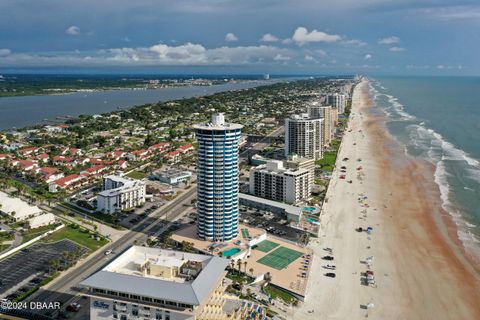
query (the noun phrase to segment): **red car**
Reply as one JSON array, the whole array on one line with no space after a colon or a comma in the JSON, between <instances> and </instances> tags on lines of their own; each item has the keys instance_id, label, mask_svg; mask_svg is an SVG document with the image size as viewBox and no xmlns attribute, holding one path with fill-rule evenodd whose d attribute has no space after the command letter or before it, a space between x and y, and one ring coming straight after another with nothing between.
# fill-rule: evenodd
<instances>
[{"instance_id":1,"label":"red car","mask_svg":"<svg viewBox=\"0 0 480 320\"><path fill-rule=\"evenodd\" d=\"M340 175L340 179L345 179L345 175Z\"/></svg>"}]
</instances>

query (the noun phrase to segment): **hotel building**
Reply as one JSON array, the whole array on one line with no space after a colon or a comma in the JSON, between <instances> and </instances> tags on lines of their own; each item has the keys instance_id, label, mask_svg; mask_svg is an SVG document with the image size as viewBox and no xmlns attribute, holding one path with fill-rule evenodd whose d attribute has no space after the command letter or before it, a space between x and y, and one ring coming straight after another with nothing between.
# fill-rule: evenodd
<instances>
[{"instance_id":1,"label":"hotel building","mask_svg":"<svg viewBox=\"0 0 480 320\"><path fill-rule=\"evenodd\" d=\"M285 119L285 156L287 157L292 154L296 154L305 158L318 160L323 158L323 147L325 143L323 131L324 131L324 119L319 118L315 119L310 118L307 114L303 114L299 115L293 115L289 118Z\"/></svg>"},{"instance_id":2,"label":"hotel building","mask_svg":"<svg viewBox=\"0 0 480 320\"><path fill-rule=\"evenodd\" d=\"M295 204L310 197L311 189L311 171L304 169L288 169L284 167L282 161L274 160L269 160L266 164L255 167L250 170L250 179L249 190L250 194L259 197L291 204Z\"/></svg>"},{"instance_id":3,"label":"hotel building","mask_svg":"<svg viewBox=\"0 0 480 320\"><path fill-rule=\"evenodd\" d=\"M148 247L132 246L102 269L84 280L79 284L88 290L87 294L90 298L90 313L91 319L118 319L122 320L133 319L175 320L198 319L238 319L246 313L246 308L228 308L229 300L223 295L226 287L222 282L226 274L225 268L229 265L230 261L226 259L208 255L194 254Z\"/></svg>"},{"instance_id":4,"label":"hotel building","mask_svg":"<svg viewBox=\"0 0 480 320\"><path fill-rule=\"evenodd\" d=\"M236 237L238 232L238 168L239 162L238 145L241 134L242 125L225 122L224 115L220 113L213 116L210 123L194 125L198 142L197 181L197 234L202 240L219 241L227 241Z\"/></svg>"},{"instance_id":5,"label":"hotel building","mask_svg":"<svg viewBox=\"0 0 480 320\"><path fill-rule=\"evenodd\" d=\"M97 210L106 214L112 214L118 211L127 210L143 204L145 203L146 195L146 187L144 182L142 181L130 179L122 176L114 175L104 176L103 189L97 196Z\"/></svg>"}]
</instances>

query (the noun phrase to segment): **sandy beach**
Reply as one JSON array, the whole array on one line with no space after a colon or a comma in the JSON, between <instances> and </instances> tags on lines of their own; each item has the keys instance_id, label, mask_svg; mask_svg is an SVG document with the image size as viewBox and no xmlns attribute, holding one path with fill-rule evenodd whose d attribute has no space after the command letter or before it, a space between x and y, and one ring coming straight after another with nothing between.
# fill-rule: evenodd
<instances>
[{"instance_id":1,"label":"sandy beach","mask_svg":"<svg viewBox=\"0 0 480 320\"><path fill-rule=\"evenodd\" d=\"M357 319L366 317L376 319L480 319L480 275L463 256L460 248L447 235L452 226L447 227L444 213L441 208L438 186L433 181L433 168L430 164L408 157L405 153L404 148L389 135L384 126L383 114L376 112L368 92L368 82L364 81L354 89L351 121L344 137L337 161L337 168L333 175L321 215L321 228L318 240L314 240L311 245L316 257L311 272L311 277L307 291L307 301L294 311L293 319ZM375 284L362 283L362 273L368 270L365 261L368 256L373 258L369 269L374 272ZM322 267L328 264L336 264L336 278L325 277L323 273L332 272ZM320 258L326 255L325 246L333 249L334 261L325 261ZM359 226L364 229L370 226L374 229L371 234L355 231ZM340 166L346 166L346 179L340 179Z\"/></svg>"}]
</instances>

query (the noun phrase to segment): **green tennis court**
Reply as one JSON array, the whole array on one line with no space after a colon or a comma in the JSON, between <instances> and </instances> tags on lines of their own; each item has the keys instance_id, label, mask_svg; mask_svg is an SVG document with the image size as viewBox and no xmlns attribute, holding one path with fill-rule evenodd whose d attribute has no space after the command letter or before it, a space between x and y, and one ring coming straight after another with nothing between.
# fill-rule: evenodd
<instances>
[{"instance_id":1,"label":"green tennis court","mask_svg":"<svg viewBox=\"0 0 480 320\"><path fill-rule=\"evenodd\" d=\"M303 255L303 253L298 251L293 250L285 247L280 247L265 256L257 261L257 262L273 268L279 270L280 270L286 267L291 263Z\"/></svg>"},{"instance_id":2,"label":"green tennis court","mask_svg":"<svg viewBox=\"0 0 480 320\"><path fill-rule=\"evenodd\" d=\"M279 246L279 244L268 240L264 240L256 245L255 249L266 253Z\"/></svg>"}]
</instances>

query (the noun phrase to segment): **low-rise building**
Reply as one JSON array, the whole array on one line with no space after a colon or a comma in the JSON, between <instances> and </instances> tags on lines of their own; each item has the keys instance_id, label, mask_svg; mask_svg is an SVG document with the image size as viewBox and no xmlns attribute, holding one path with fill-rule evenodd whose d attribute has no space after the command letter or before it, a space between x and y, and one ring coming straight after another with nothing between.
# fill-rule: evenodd
<instances>
[{"instance_id":1,"label":"low-rise building","mask_svg":"<svg viewBox=\"0 0 480 320\"><path fill-rule=\"evenodd\" d=\"M193 172L180 170L172 169L171 170L155 171L151 178L155 179L168 184L172 185L176 185L180 183L188 182L191 178L192 177L192 173Z\"/></svg>"},{"instance_id":2,"label":"low-rise building","mask_svg":"<svg viewBox=\"0 0 480 320\"><path fill-rule=\"evenodd\" d=\"M118 211L128 210L145 203L146 197L146 187L145 182L128 178L123 176L115 175L111 175L104 177L103 190L97 196L97 210L107 214L112 214Z\"/></svg>"},{"instance_id":3,"label":"low-rise building","mask_svg":"<svg viewBox=\"0 0 480 320\"><path fill-rule=\"evenodd\" d=\"M225 270L231 261L226 259L213 256L136 246L132 246L105 267L80 283L80 285L87 288L90 298L90 314L92 319L160 319L164 320L209 319L240 319L241 315L236 310L226 311L225 305L227 300L224 295L225 287L223 280L226 274Z\"/></svg>"},{"instance_id":4,"label":"low-rise building","mask_svg":"<svg viewBox=\"0 0 480 320\"><path fill-rule=\"evenodd\" d=\"M311 189L311 175L309 170L305 169L289 169L285 168L282 161L274 160L269 160L265 165L261 165L251 169L250 174L249 188L250 194L267 199L294 204L310 197Z\"/></svg>"}]
</instances>

